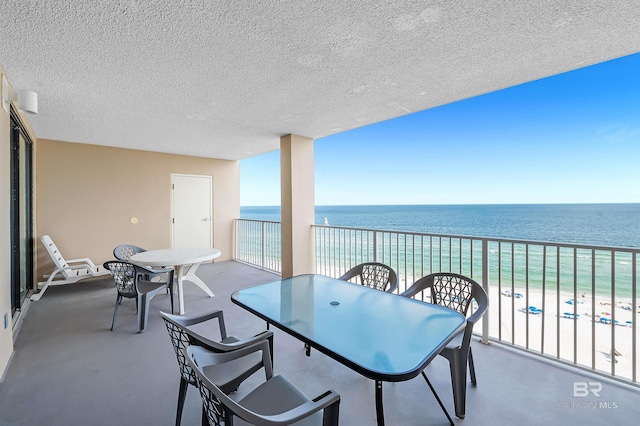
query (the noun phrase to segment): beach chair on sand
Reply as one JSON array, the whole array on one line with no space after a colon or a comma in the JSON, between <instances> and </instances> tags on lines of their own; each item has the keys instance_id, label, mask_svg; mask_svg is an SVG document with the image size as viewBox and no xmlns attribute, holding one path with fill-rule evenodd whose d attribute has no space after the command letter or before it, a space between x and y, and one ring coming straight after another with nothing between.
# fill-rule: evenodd
<instances>
[{"instance_id":1,"label":"beach chair on sand","mask_svg":"<svg viewBox=\"0 0 640 426\"><path fill-rule=\"evenodd\" d=\"M537 315L542 314L543 310L534 306L529 306L528 308L528 312L531 314Z\"/></svg>"},{"instance_id":2,"label":"beach chair on sand","mask_svg":"<svg viewBox=\"0 0 640 426\"><path fill-rule=\"evenodd\" d=\"M96 266L89 258L82 258L69 260L65 260L52 240L48 235L43 235L41 240L55 264L56 268L50 275L43 277L48 278L47 281L38 283L39 292L31 296L31 300L35 301L39 300L50 285L61 285L74 283L85 278L98 277L111 274L110 272L102 266ZM53 280L57 275L61 275L59 279Z\"/></svg>"}]
</instances>

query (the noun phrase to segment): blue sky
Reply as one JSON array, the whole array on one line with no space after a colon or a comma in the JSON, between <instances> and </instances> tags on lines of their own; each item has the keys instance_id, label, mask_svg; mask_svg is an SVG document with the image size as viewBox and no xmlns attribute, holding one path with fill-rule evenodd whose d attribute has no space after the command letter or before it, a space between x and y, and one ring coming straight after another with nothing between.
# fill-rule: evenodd
<instances>
[{"instance_id":1,"label":"blue sky","mask_svg":"<svg viewBox=\"0 0 640 426\"><path fill-rule=\"evenodd\" d=\"M315 205L424 204L580 203L640 202L640 53L581 69L319 139L315 140ZM241 206L280 205L279 150L241 161Z\"/></svg>"}]
</instances>

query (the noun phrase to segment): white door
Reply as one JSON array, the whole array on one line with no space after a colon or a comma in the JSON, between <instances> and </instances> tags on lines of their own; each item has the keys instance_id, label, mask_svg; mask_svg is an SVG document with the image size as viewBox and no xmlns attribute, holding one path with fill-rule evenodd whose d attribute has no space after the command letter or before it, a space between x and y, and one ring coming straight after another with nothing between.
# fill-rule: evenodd
<instances>
[{"instance_id":1,"label":"white door","mask_svg":"<svg viewBox=\"0 0 640 426\"><path fill-rule=\"evenodd\" d=\"M194 247L212 248L213 244L212 183L212 176L172 174L172 248Z\"/></svg>"}]
</instances>

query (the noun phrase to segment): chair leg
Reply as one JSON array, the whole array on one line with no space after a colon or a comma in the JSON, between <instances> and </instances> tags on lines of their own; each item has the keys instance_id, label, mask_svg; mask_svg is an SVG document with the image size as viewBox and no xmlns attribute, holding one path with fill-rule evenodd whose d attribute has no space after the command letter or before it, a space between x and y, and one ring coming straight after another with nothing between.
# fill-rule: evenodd
<instances>
[{"instance_id":1,"label":"chair leg","mask_svg":"<svg viewBox=\"0 0 640 426\"><path fill-rule=\"evenodd\" d=\"M422 375L426 381L429 387L436 399L439 405L446 416L451 426L455 425L454 424L452 419L445 407L431 383L425 373L422 370Z\"/></svg>"},{"instance_id":2,"label":"chair leg","mask_svg":"<svg viewBox=\"0 0 640 426\"><path fill-rule=\"evenodd\" d=\"M179 391L177 409L175 426L180 426L183 409L187 391L189 384L185 379L181 377Z\"/></svg>"},{"instance_id":3,"label":"chair leg","mask_svg":"<svg viewBox=\"0 0 640 426\"><path fill-rule=\"evenodd\" d=\"M143 319L144 315L143 314L143 306L144 302L143 298L139 294L136 300L137 313L138 327L139 325L138 333L140 333L144 330Z\"/></svg>"},{"instance_id":4,"label":"chair leg","mask_svg":"<svg viewBox=\"0 0 640 426\"><path fill-rule=\"evenodd\" d=\"M171 311L173 315L174 313L174 293L173 288L174 282L173 278L174 278L173 273L171 273L169 279L168 290L170 294L171 300Z\"/></svg>"},{"instance_id":5,"label":"chair leg","mask_svg":"<svg viewBox=\"0 0 640 426\"><path fill-rule=\"evenodd\" d=\"M453 395L456 417L463 419L465 416L466 394L466 376L467 362L466 357L461 357L460 351L455 351L451 359L449 359Z\"/></svg>"},{"instance_id":6,"label":"chair leg","mask_svg":"<svg viewBox=\"0 0 640 426\"><path fill-rule=\"evenodd\" d=\"M208 418L206 409L205 408L203 403L202 406L202 410L201 425L204 426L209 426ZM225 423L226 424L227 424L226 420Z\"/></svg>"},{"instance_id":7,"label":"chair leg","mask_svg":"<svg viewBox=\"0 0 640 426\"><path fill-rule=\"evenodd\" d=\"M274 349L274 344L273 335L269 336L271 337L268 337L270 355L272 366L273 369L274 361L274 353L273 355Z\"/></svg>"},{"instance_id":8,"label":"chair leg","mask_svg":"<svg viewBox=\"0 0 640 426\"><path fill-rule=\"evenodd\" d=\"M471 348L469 348L468 361L469 368L471 381L473 386L477 386L477 382L476 377L474 365Z\"/></svg>"},{"instance_id":9,"label":"chair leg","mask_svg":"<svg viewBox=\"0 0 640 426\"><path fill-rule=\"evenodd\" d=\"M112 322L111 331L113 331L115 327L116 319L118 311L119 306L121 303L122 299L122 295L118 293L116 300L113 317Z\"/></svg>"},{"instance_id":10,"label":"chair leg","mask_svg":"<svg viewBox=\"0 0 640 426\"><path fill-rule=\"evenodd\" d=\"M138 333L143 333L146 329L147 318L149 309L150 301L151 298L148 295L148 294L138 295L139 304L138 302L138 312L139 328Z\"/></svg>"},{"instance_id":11,"label":"chair leg","mask_svg":"<svg viewBox=\"0 0 640 426\"><path fill-rule=\"evenodd\" d=\"M144 333L147 329L147 318L149 315L149 306L151 303L151 297L148 296L150 295L146 293L141 296L137 296L140 298L140 303L138 307L138 319L140 323L140 328L137 333Z\"/></svg>"}]
</instances>

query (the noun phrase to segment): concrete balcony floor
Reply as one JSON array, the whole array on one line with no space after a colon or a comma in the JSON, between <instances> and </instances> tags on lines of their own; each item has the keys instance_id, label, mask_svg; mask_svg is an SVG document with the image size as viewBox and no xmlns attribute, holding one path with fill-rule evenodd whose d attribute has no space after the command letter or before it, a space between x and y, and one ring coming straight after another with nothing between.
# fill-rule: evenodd
<instances>
[{"instance_id":1,"label":"concrete balcony floor","mask_svg":"<svg viewBox=\"0 0 640 426\"><path fill-rule=\"evenodd\" d=\"M179 376L174 352L162 320L154 311L170 311L169 296L159 295L152 300L147 333L137 335L136 316L133 300L124 300L120 308L116 331L109 331L115 300L115 290L111 278L50 288L40 301L31 303L23 315L12 361L0 386L0 425L174 425ZM636 424L640 416L640 390L494 344L485 346L476 341L473 348L479 387L468 387L466 419L453 418L457 425L573 425ZM286 376L311 397L332 388L341 394L340 421L341 425L375 425L374 386L372 382L315 350L306 358L301 342L275 329L275 372ZM185 284L185 304L188 315L218 308L224 309L228 332L240 336L250 336L264 329L264 322L230 302L230 294L237 289L275 280L278 276L231 261L200 266L198 273L216 295L211 299L190 283ZM383 385L386 425L448 425L447 421L423 379L419 376L409 381ZM451 413L453 408L447 360L439 357L425 370ZM187 393L182 425L200 425L200 399L193 387ZM602 384L601 396L574 397L574 382L597 382ZM262 377L254 376L242 385L238 392L243 393Z\"/></svg>"}]
</instances>

